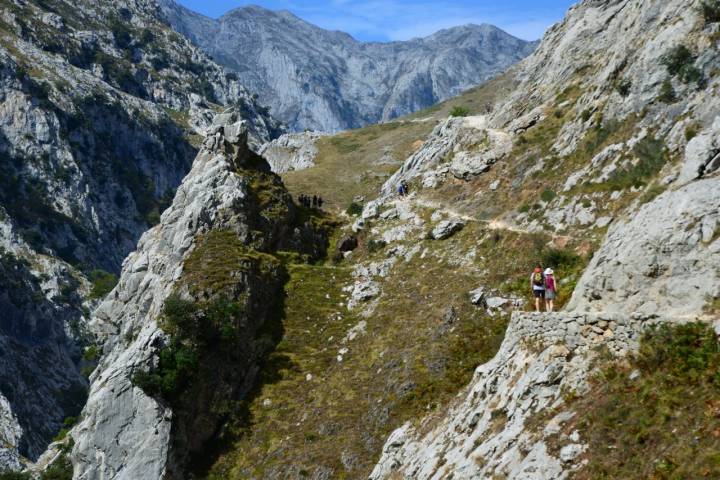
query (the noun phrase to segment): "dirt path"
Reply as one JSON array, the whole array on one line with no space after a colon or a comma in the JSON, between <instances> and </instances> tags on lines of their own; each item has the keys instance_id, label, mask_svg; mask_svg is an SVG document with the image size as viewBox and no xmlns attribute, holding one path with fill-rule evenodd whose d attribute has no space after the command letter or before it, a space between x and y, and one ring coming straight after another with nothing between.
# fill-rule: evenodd
<instances>
[{"instance_id":1,"label":"dirt path","mask_svg":"<svg viewBox=\"0 0 720 480\"><path fill-rule=\"evenodd\" d=\"M501 230L524 234L531 234L535 232L529 230L510 223L500 218L496 218L491 220L481 220L471 216L463 214L454 209L447 206L436 201L411 196L405 199L399 199L395 201L411 202L419 206L443 212L450 216L456 217L468 222L474 222L484 224L489 230ZM559 239L565 241L562 243L567 243L567 240L572 239L572 235L561 235L551 232L544 232L551 235L554 242Z\"/></svg>"}]
</instances>

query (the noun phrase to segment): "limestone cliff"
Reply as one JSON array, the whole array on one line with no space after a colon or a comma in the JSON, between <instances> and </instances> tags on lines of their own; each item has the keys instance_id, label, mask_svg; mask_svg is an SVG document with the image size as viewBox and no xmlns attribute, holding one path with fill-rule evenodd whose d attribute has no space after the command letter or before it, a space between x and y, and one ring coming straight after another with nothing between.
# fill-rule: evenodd
<instances>
[{"instance_id":1,"label":"limestone cliff","mask_svg":"<svg viewBox=\"0 0 720 480\"><path fill-rule=\"evenodd\" d=\"M550 29L536 52L518 66L519 87L488 116L474 121L480 128L467 132L472 119L450 120L439 128L384 187L387 196L402 178L421 188L459 192L463 187L449 187L459 162L472 173L469 182L481 198L495 198L507 192L518 206L512 210L484 208L498 215L490 226L553 235L552 245L561 245L572 237L599 243L564 312L552 314L513 314L503 345L492 361L477 368L472 382L446 412L439 411L417 424L407 424L390 436L371 478L486 478L549 479L572 478L598 453L588 451L583 429L567 434L564 424L577 424L588 412L574 411L569 396L586 394L602 347L618 358L636 355L639 339L651 324L713 321L707 306L718 298L720 186L716 162L717 121L720 104L717 100L717 19L701 12L700 2L668 1L627 1L601 2L586 0L571 9L562 23ZM511 141L511 149L494 140L499 132ZM479 200L464 196L465 212ZM471 133L480 147L466 140Z\"/></svg>"},{"instance_id":2,"label":"limestone cliff","mask_svg":"<svg viewBox=\"0 0 720 480\"><path fill-rule=\"evenodd\" d=\"M276 340L278 317L284 279L282 263L272 255L279 250L299 252L313 256L320 254L324 236L299 220L294 205L267 163L248 148L246 127L237 114L219 115L191 170L182 183L170 208L163 214L160 224L144 234L136 251L126 259L118 285L94 313L89 328L104 340L102 362L90 378L90 393L79 424L70 434L76 443L71 455L78 478L183 478L187 457L199 453L221 424L228 403L242 398L253 384L259 361ZM179 362L182 355L194 357L193 367L183 368ZM172 313L169 302L181 302L181 312ZM200 322L197 328L181 322Z\"/></svg>"},{"instance_id":3,"label":"limestone cliff","mask_svg":"<svg viewBox=\"0 0 720 480\"><path fill-rule=\"evenodd\" d=\"M520 40L491 25L467 25L440 31L425 38L389 43L359 42L346 33L327 31L303 21L287 11L274 12L257 6L249 6L233 10L216 20L193 12L170 0L162 0L160 4L170 24L222 64L235 71L242 82L258 95L261 102L270 106L274 114L296 131L307 129L329 132L378 123L425 108L439 101L447 99L500 73L532 52L537 43Z\"/></svg>"},{"instance_id":4,"label":"limestone cliff","mask_svg":"<svg viewBox=\"0 0 720 480\"><path fill-rule=\"evenodd\" d=\"M71 424L85 401L88 375L97 359L92 336L84 326L98 298L108 292L125 256L134 249L141 234L158 221L197 153L197 142L222 104L235 105L247 123L255 147L280 132L278 123L265 114L236 80L159 20L155 2L71 2L52 0L40 2L8 1L0 5L0 260L4 272L0 292L0 307L5 314L0 321L0 342L5 353L0 376L2 431L0 467L19 467L21 456L34 461L63 426L65 418Z\"/></svg>"}]
</instances>

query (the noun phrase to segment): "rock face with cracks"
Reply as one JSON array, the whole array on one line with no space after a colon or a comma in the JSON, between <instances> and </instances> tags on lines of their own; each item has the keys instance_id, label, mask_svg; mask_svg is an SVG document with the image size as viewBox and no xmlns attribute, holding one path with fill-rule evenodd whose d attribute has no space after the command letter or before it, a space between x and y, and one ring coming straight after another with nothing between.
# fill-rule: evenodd
<instances>
[{"instance_id":1,"label":"rock face with cracks","mask_svg":"<svg viewBox=\"0 0 720 480\"><path fill-rule=\"evenodd\" d=\"M253 344L253 335L270 317L270 308L283 282L279 263L266 254L279 248L290 249L300 244L303 227L294 225L295 212L290 199L264 160L252 152L247 145L247 131L243 123L222 124L223 116L215 121L191 171L180 186L171 207L164 213L160 224L143 235L136 251L126 259L118 286L98 308L91 319L90 328L105 341L102 361L91 377L90 394L79 424L70 432L75 444L71 456L78 478L181 478L187 456L196 452L215 432L221 417L209 408L223 394L226 401L243 395L252 384L262 349ZM193 302L208 302L223 295L242 306L241 319L242 338L234 348L243 351L241 363L215 366L206 386L194 384L185 399L175 404L150 395L133 382L138 373L158 368L158 354L172 339L161 327L163 306L170 294L178 294ZM215 271L205 270L220 255L220 271L233 261L228 252L209 250L204 242L218 232L231 240L221 242L220 248L247 248L250 253L226 279ZM256 174L274 180L277 196L266 206L269 210L258 210L255 186ZM242 263L261 261L260 270L243 268ZM204 369L203 362L213 357L210 352L200 359L200 372ZM190 264L193 254L202 256ZM185 284L187 274L195 279Z\"/></svg>"},{"instance_id":2,"label":"rock face with cracks","mask_svg":"<svg viewBox=\"0 0 720 480\"><path fill-rule=\"evenodd\" d=\"M457 94L500 73L532 52L536 44L518 39L491 25L468 25L442 30L428 37L389 43L362 43L345 33L324 30L303 21L287 11L274 12L257 6L249 6L232 10L218 19L204 17L181 6L172 0L162 0L160 4L170 24L193 41L219 62L235 71L242 82L258 94L261 101L271 107L274 114L296 131L307 129L329 132L354 128L391 119L426 107Z\"/></svg>"},{"instance_id":3,"label":"rock face with cracks","mask_svg":"<svg viewBox=\"0 0 720 480\"><path fill-rule=\"evenodd\" d=\"M565 196L551 192L537 204L550 223L533 220L533 213L517 212L506 215L528 231L610 228L579 281L565 312L513 315L504 342L493 360L478 367L472 381L446 411L441 409L418 423L404 425L389 437L371 479L397 478L418 479L462 478L555 479L572 478L588 453L582 431L558 436L562 425L584 412L574 412L564 398L566 393L582 395L588 390L587 378L594 373L597 348L606 349L616 359L637 351L640 336L651 324L708 320L707 305L720 297L718 277L720 262L718 226L720 179L717 174L717 116L720 106L713 92L719 80L709 67L717 62L719 52L710 39L719 27L682 1L599 2L587 0L571 8L564 21L550 29L535 53L516 68L519 87L487 117L487 126L506 133L516 146L545 133L553 118L564 118L542 150L531 151L533 162L512 184L513 191L558 166L552 162L576 161L565 182ZM476 147L462 145L461 119L452 119L440 126L385 187L387 195L400 179L422 179L422 188L437 189L447 181L454 160L467 157ZM690 63L706 80L699 85L671 77L662 57L681 44L693 49ZM630 126L621 139L602 143L592 156L582 156L593 127L609 122ZM668 103L656 99L665 80L671 83L677 98ZM482 304L484 291L471 291L471 300ZM501 159L490 167L506 173ZM490 191L501 189L502 181L490 182ZM553 418L542 417L548 409L559 413ZM650 155L644 146L662 145ZM614 211L599 210L613 204Z\"/></svg>"},{"instance_id":4,"label":"rock face with cracks","mask_svg":"<svg viewBox=\"0 0 720 480\"><path fill-rule=\"evenodd\" d=\"M77 416L87 396L87 375L96 362L93 336L86 324L99 298L108 291L124 260L144 232L158 221L197 153L198 140L222 105L236 105L246 123L255 147L280 133L279 124L261 111L248 92L191 43L176 34L160 20L157 4L151 1L110 2L53 0L46 2L9 1L0 7L0 302L0 348L5 359L0 374L0 426L0 470L36 460L67 420ZM95 291L92 282L102 278L106 284Z\"/></svg>"}]
</instances>

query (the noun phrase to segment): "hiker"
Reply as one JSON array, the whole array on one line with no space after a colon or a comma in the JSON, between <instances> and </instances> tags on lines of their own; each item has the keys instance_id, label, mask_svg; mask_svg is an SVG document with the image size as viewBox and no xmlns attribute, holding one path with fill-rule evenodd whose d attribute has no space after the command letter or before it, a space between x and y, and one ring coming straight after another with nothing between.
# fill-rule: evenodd
<instances>
[{"instance_id":1,"label":"hiker","mask_svg":"<svg viewBox=\"0 0 720 480\"><path fill-rule=\"evenodd\" d=\"M548 268L544 271L545 285L545 296L546 312L553 312L554 308L554 301L557 296L556 279L555 281L553 269Z\"/></svg>"},{"instance_id":2,"label":"hiker","mask_svg":"<svg viewBox=\"0 0 720 480\"><path fill-rule=\"evenodd\" d=\"M403 180L401 183L403 190L405 196L407 196L409 192L409 188L407 182Z\"/></svg>"},{"instance_id":3,"label":"hiker","mask_svg":"<svg viewBox=\"0 0 720 480\"><path fill-rule=\"evenodd\" d=\"M298 205L304 205L304 198L303 194L299 194L298 197Z\"/></svg>"},{"instance_id":4,"label":"hiker","mask_svg":"<svg viewBox=\"0 0 720 480\"><path fill-rule=\"evenodd\" d=\"M322 209L323 204L324 202L321 196L318 196L318 201L317 199L318 204L318 208Z\"/></svg>"},{"instance_id":5,"label":"hiker","mask_svg":"<svg viewBox=\"0 0 720 480\"><path fill-rule=\"evenodd\" d=\"M541 300L544 299L545 291L545 279L543 271L542 266L538 264L534 270L530 277L530 281L531 287L535 300L535 311L540 313L541 304Z\"/></svg>"},{"instance_id":6,"label":"hiker","mask_svg":"<svg viewBox=\"0 0 720 480\"><path fill-rule=\"evenodd\" d=\"M402 183L400 183L397 188L398 193L400 197L404 196L404 189Z\"/></svg>"},{"instance_id":7,"label":"hiker","mask_svg":"<svg viewBox=\"0 0 720 480\"><path fill-rule=\"evenodd\" d=\"M312 204L313 208L317 207L318 203L318 199L317 195L313 195L312 200Z\"/></svg>"}]
</instances>

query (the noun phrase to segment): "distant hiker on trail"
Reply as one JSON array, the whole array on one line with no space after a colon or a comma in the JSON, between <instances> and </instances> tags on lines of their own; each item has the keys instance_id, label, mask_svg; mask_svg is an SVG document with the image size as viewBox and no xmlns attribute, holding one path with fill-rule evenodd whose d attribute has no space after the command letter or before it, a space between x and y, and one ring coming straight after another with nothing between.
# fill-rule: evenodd
<instances>
[{"instance_id":1,"label":"distant hiker on trail","mask_svg":"<svg viewBox=\"0 0 720 480\"><path fill-rule=\"evenodd\" d=\"M318 199L317 195L313 195L312 200L312 205L313 207L317 207L318 203Z\"/></svg>"},{"instance_id":2,"label":"distant hiker on trail","mask_svg":"<svg viewBox=\"0 0 720 480\"><path fill-rule=\"evenodd\" d=\"M551 268L547 268L544 272L545 282L545 297L546 311L553 312L554 308L554 300L557 295L556 283L553 270Z\"/></svg>"},{"instance_id":3,"label":"distant hiker on trail","mask_svg":"<svg viewBox=\"0 0 720 480\"><path fill-rule=\"evenodd\" d=\"M543 272L542 266L538 264L534 270L530 277L530 281L531 287L535 300L535 311L540 313L541 303L541 299L544 299L545 293L545 276Z\"/></svg>"},{"instance_id":4,"label":"distant hiker on trail","mask_svg":"<svg viewBox=\"0 0 720 480\"><path fill-rule=\"evenodd\" d=\"M303 194L299 194L301 195L298 195L298 204L300 205L304 205L304 198Z\"/></svg>"},{"instance_id":5,"label":"distant hiker on trail","mask_svg":"<svg viewBox=\"0 0 720 480\"><path fill-rule=\"evenodd\" d=\"M321 210L324 202L321 196L318 196L318 201L317 199L318 206Z\"/></svg>"},{"instance_id":6,"label":"distant hiker on trail","mask_svg":"<svg viewBox=\"0 0 720 480\"><path fill-rule=\"evenodd\" d=\"M401 181L398 186L398 194L401 196L407 196L408 192L408 186L406 182L405 181Z\"/></svg>"}]
</instances>

